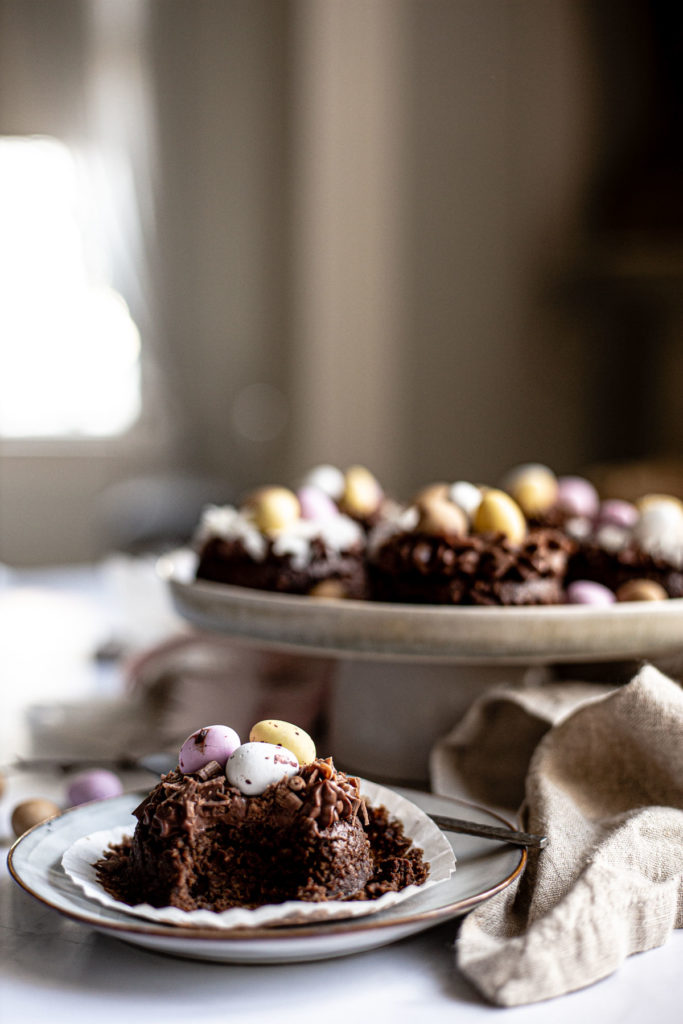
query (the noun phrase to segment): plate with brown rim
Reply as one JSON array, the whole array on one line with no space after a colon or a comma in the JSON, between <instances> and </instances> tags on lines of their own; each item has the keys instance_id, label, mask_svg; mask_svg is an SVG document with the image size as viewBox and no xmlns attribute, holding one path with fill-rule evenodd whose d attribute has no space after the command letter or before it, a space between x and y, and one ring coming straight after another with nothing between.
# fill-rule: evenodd
<instances>
[{"instance_id":1,"label":"plate with brown rim","mask_svg":"<svg viewBox=\"0 0 683 1024\"><path fill-rule=\"evenodd\" d=\"M196 959L229 963L283 963L312 961L347 955L379 947L461 916L513 883L524 870L527 852L507 843L459 835L448 835L457 857L457 868L451 878L395 906L370 917L294 926L268 927L227 931L154 924L89 900L60 867L63 852L82 835L128 822L132 811L141 798L139 793L130 793L108 800L82 805L31 829L13 845L8 858L10 873L18 884L35 899L65 916L95 930L157 952ZM487 824L512 825L492 811L465 802L410 790L396 789L428 813L462 816Z\"/></svg>"}]
</instances>

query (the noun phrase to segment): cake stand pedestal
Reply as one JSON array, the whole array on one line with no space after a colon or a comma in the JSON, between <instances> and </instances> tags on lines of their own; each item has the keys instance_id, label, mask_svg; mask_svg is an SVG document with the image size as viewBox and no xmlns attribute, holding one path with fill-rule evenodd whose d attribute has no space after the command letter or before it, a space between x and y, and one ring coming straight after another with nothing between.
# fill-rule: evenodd
<instances>
[{"instance_id":1,"label":"cake stand pedestal","mask_svg":"<svg viewBox=\"0 0 683 1024\"><path fill-rule=\"evenodd\" d=\"M647 659L669 674L678 675L683 671L683 599L618 604L602 608L583 606L527 607L523 608L418 606L315 598L271 593L195 580L196 556L186 548L162 557L158 572L168 584L176 610L194 625L268 648L337 659L330 712L330 746L339 765L366 776L397 782L424 782L427 778L429 752L435 740L447 733L477 697L493 686L508 683L522 685L539 682L539 672L560 666L564 678L619 683L628 679L639 663Z\"/></svg>"}]
</instances>

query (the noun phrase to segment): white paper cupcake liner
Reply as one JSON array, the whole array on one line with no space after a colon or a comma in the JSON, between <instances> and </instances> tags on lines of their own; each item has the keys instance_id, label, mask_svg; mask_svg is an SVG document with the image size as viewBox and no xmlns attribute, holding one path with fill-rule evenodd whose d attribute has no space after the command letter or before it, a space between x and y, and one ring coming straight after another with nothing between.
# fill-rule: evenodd
<instances>
[{"instance_id":1,"label":"white paper cupcake liner","mask_svg":"<svg viewBox=\"0 0 683 1024\"><path fill-rule=\"evenodd\" d=\"M370 805L386 807L391 817L400 821L413 845L422 849L424 859L430 866L427 880L421 886L411 885L400 891L387 893L375 900L314 902L294 901L265 905L255 909L234 908L220 912L205 910L184 911L173 907L156 908L146 903L131 906L112 897L97 880L95 865L104 855L110 846L133 834L135 823L96 832L78 839L63 855L62 866L67 875L89 898L107 907L159 923L206 928L229 929L298 924L363 916L377 913L450 878L456 866L456 859L448 839L419 807L390 789L362 780L361 788Z\"/></svg>"}]
</instances>

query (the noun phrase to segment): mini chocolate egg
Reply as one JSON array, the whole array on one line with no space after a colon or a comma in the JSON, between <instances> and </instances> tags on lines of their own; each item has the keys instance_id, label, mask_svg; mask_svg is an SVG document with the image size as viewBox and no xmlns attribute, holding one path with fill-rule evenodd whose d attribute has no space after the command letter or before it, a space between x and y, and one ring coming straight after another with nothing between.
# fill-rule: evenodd
<instances>
[{"instance_id":1,"label":"mini chocolate egg","mask_svg":"<svg viewBox=\"0 0 683 1024\"><path fill-rule=\"evenodd\" d=\"M485 492L473 518L473 528L478 533L502 533L512 544L520 544L526 536L526 520L521 510L514 500L505 492L491 488Z\"/></svg>"},{"instance_id":2,"label":"mini chocolate egg","mask_svg":"<svg viewBox=\"0 0 683 1024\"><path fill-rule=\"evenodd\" d=\"M679 514L683 515L683 502L675 496L666 494L650 493L638 498L635 505L641 514L650 509L661 505L674 508Z\"/></svg>"},{"instance_id":3,"label":"mini chocolate egg","mask_svg":"<svg viewBox=\"0 0 683 1024\"><path fill-rule=\"evenodd\" d=\"M435 499L442 500L448 499L449 484L442 482L438 482L424 486L413 496L411 504L418 505Z\"/></svg>"},{"instance_id":4,"label":"mini chocolate egg","mask_svg":"<svg viewBox=\"0 0 683 1024\"><path fill-rule=\"evenodd\" d=\"M341 505L344 511L351 516L364 517L371 515L378 509L383 497L383 491L373 474L363 466L352 466L345 472L345 485Z\"/></svg>"},{"instance_id":5,"label":"mini chocolate egg","mask_svg":"<svg viewBox=\"0 0 683 1024\"><path fill-rule=\"evenodd\" d=\"M616 592L617 601L621 602L644 601L655 601L668 600L668 593L660 584L655 581L648 579L633 579L627 581L618 588Z\"/></svg>"},{"instance_id":6,"label":"mini chocolate egg","mask_svg":"<svg viewBox=\"0 0 683 1024\"><path fill-rule=\"evenodd\" d=\"M464 511L457 505L449 500L433 498L417 504L419 517L416 530L432 536L442 537L448 535L466 535L468 531L468 520Z\"/></svg>"},{"instance_id":7,"label":"mini chocolate egg","mask_svg":"<svg viewBox=\"0 0 683 1024\"><path fill-rule=\"evenodd\" d=\"M598 492L592 483L585 478L577 476L563 476L558 478L556 504L563 513L570 516L592 519L597 515L600 504Z\"/></svg>"},{"instance_id":8,"label":"mini chocolate egg","mask_svg":"<svg viewBox=\"0 0 683 1024\"><path fill-rule=\"evenodd\" d=\"M242 794L250 796L259 795L270 785L278 782L282 777L296 775L300 767L296 755L282 746L264 742L250 742L239 746L226 763L226 777L229 783L237 788Z\"/></svg>"},{"instance_id":9,"label":"mini chocolate egg","mask_svg":"<svg viewBox=\"0 0 683 1024\"><path fill-rule=\"evenodd\" d=\"M553 507L557 499L558 491L558 483L554 472L545 465L532 463L518 466L505 476L503 487L515 500L527 517L541 514Z\"/></svg>"},{"instance_id":10,"label":"mini chocolate egg","mask_svg":"<svg viewBox=\"0 0 683 1024\"><path fill-rule=\"evenodd\" d=\"M345 479L344 474L338 467L328 464L321 464L311 469L303 478L300 483L301 487L310 486L322 491L330 497L335 503L342 499L345 487Z\"/></svg>"},{"instance_id":11,"label":"mini chocolate egg","mask_svg":"<svg viewBox=\"0 0 683 1024\"><path fill-rule=\"evenodd\" d=\"M657 502L646 506L634 528L633 535L641 547L653 556L663 557L678 564L683 563L683 510L672 502Z\"/></svg>"},{"instance_id":12,"label":"mini chocolate egg","mask_svg":"<svg viewBox=\"0 0 683 1024\"><path fill-rule=\"evenodd\" d=\"M607 606L613 604L616 600L615 594L607 587L596 582L585 580L578 580L569 584L566 590L567 603L572 604L599 606Z\"/></svg>"},{"instance_id":13,"label":"mini chocolate egg","mask_svg":"<svg viewBox=\"0 0 683 1024\"><path fill-rule=\"evenodd\" d=\"M266 533L276 533L290 526L300 518L300 509L299 502L295 494L287 488L274 486L261 488L250 495L244 504L243 508L250 516L257 528Z\"/></svg>"},{"instance_id":14,"label":"mini chocolate egg","mask_svg":"<svg viewBox=\"0 0 683 1024\"><path fill-rule=\"evenodd\" d=\"M60 807L53 802L43 798L31 798L18 803L13 810L11 817L11 826L15 836L19 837L31 828L61 813Z\"/></svg>"},{"instance_id":15,"label":"mini chocolate egg","mask_svg":"<svg viewBox=\"0 0 683 1024\"><path fill-rule=\"evenodd\" d=\"M347 589L341 580L332 578L320 581L310 588L307 595L315 598L344 599L349 595Z\"/></svg>"},{"instance_id":16,"label":"mini chocolate egg","mask_svg":"<svg viewBox=\"0 0 683 1024\"><path fill-rule=\"evenodd\" d=\"M182 744L179 755L179 767L183 774L191 774L199 770L212 761L217 761L222 767L241 743L240 738L234 729L224 725L218 724L200 728L190 735Z\"/></svg>"},{"instance_id":17,"label":"mini chocolate egg","mask_svg":"<svg viewBox=\"0 0 683 1024\"><path fill-rule=\"evenodd\" d=\"M69 806L75 806L97 800L105 799L120 795L123 791L123 786L117 775L110 771L102 769L93 769L79 773L70 780L67 790L67 799Z\"/></svg>"},{"instance_id":18,"label":"mini chocolate egg","mask_svg":"<svg viewBox=\"0 0 683 1024\"><path fill-rule=\"evenodd\" d=\"M621 499L607 499L601 502L598 512L598 520L601 524L618 526L627 529L631 529L637 521L639 516L638 509L631 503Z\"/></svg>"},{"instance_id":19,"label":"mini chocolate egg","mask_svg":"<svg viewBox=\"0 0 683 1024\"><path fill-rule=\"evenodd\" d=\"M316 747L311 737L301 728L288 722L277 720L264 720L255 724L250 731L250 741L277 745L281 745L294 754L300 764L307 764L316 759Z\"/></svg>"},{"instance_id":20,"label":"mini chocolate egg","mask_svg":"<svg viewBox=\"0 0 683 1024\"><path fill-rule=\"evenodd\" d=\"M319 521L339 515L339 511L333 500L322 489L312 486L303 486L296 492L301 512L301 517L308 520Z\"/></svg>"},{"instance_id":21,"label":"mini chocolate egg","mask_svg":"<svg viewBox=\"0 0 683 1024\"><path fill-rule=\"evenodd\" d=\"M448 494L449 499L461 508L471 520L482 499L483 491L480 487L467 481L457 481L450 486Z\"/></svg>"}]
</instances>

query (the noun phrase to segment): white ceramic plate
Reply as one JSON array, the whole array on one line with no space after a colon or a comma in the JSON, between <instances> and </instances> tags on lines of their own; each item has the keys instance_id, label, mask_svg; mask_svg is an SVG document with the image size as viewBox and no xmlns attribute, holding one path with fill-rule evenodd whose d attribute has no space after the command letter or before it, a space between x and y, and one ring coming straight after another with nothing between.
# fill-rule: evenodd
<instances>
[{"instance_id":1,"label":"white ceramic plate","mask_svg":"<svg viewBox=\"0 0 683 1024\"><path fill-rule=\"evenodd\" d=\"M60 865L63 854L81 835L127 823L141 795L129 794L111 799L78 807L29 831L11 848L8 860L11 875L25 890L42 903L83 924L136 945L179 956L231 963L282 963L324 959L365 951L400 939L462 915L510 884L522 871L526 863L526 852L508 844L459 835L449 836L457 857L457 869L450 879L402 903L370 917L304 925L229 931L156 924L92 902L67 876ZM503 820L493 813L466 803L407 790L399 791L428 812L447 814L498 825Z\"/></svg>"},{"instance_id":2,"label":"white ceramic plate","mask_svg":"<svg viewBox=\"0 0 683 1024\"><path fill-rule=\"evenodd\" d=\"M523 607L519 608L427 606L314 598L272 593L194 579L196 556L188 549L180 549L160 558L157 570L169 586L176 609L185 618L199 627L282 649L339 656L404 660L432 660L471 664L518 664L609 661L659 657L683 652L683 598L659 602L620 603L604 608L577 606Z\"/></svg>"}]
</instances>

